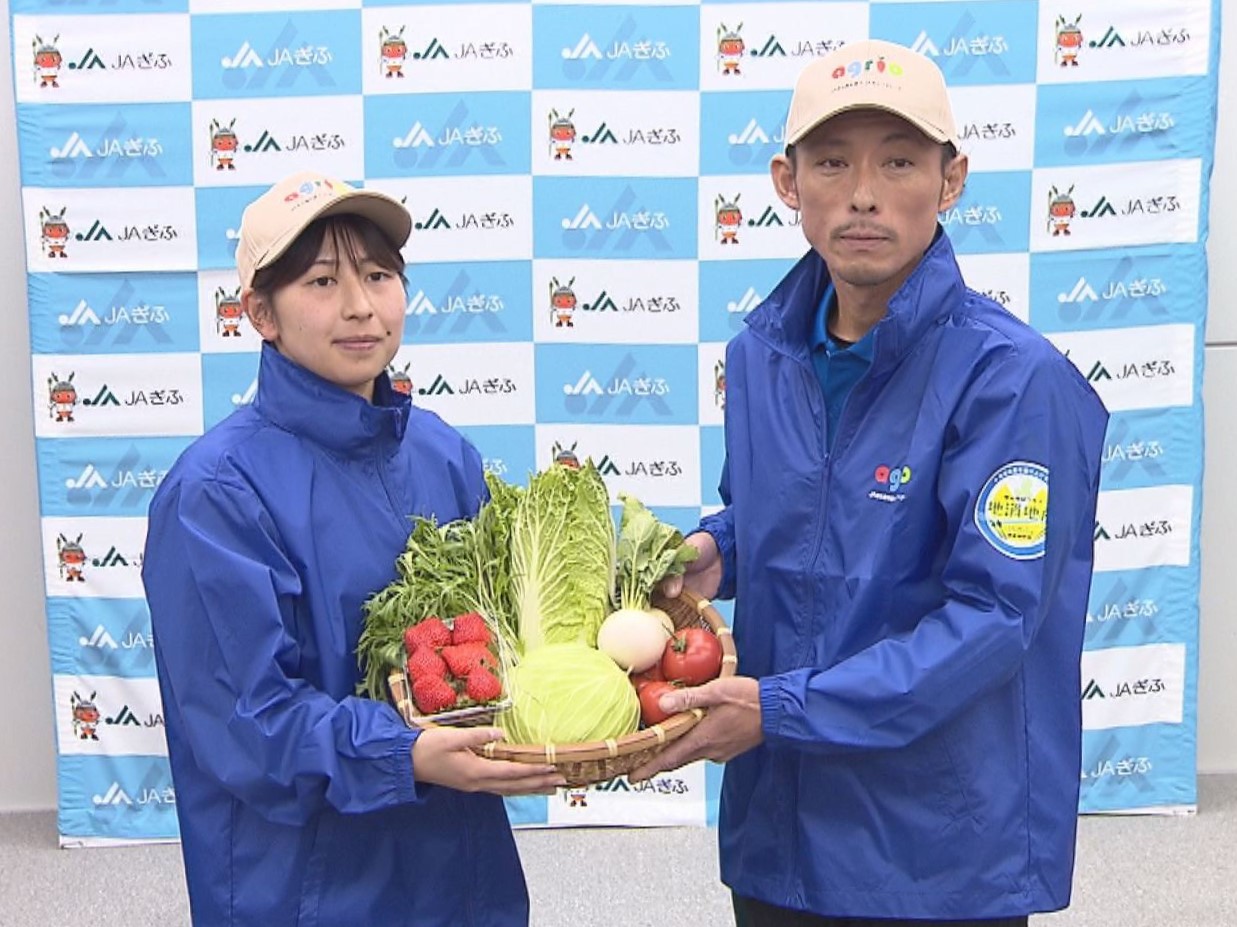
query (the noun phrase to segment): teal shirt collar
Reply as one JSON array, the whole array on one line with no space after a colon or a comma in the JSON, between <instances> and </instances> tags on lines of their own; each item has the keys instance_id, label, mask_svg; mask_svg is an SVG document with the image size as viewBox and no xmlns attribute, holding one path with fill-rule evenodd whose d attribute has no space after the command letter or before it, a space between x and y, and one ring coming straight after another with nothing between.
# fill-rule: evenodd
<instances>
[{"instance_id":1,"label":"teal shirt collar","mask_svg":"<svg viewBox=\"0 0 1237 927\"><path fill-rule=\"evenodd\" d=\"M848 349L852 355L870 363L873 355L874 335L875 325L858 341L848 348L842 346L829 336L827 329L827 320L830 309L835 300L835 290L831 282L826 285L814 317L811 341L811 348L815 351L823 349L826 353L832 355Z\"/></svg>"}]
</instances>

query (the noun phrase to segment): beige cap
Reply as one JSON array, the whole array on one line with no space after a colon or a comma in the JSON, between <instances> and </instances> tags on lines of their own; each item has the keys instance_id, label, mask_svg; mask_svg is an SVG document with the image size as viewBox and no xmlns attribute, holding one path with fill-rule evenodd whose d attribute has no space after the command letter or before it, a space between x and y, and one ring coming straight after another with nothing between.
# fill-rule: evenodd
<instances>
[{"instance_id":1,"label":"beige cap","mask_svg":"<svg viewBox=\"0 0 1237 927\"><path fill-rule=\"evenodd\" d=\"M877 109L886 111L907 120L936 142L958 144L957 130L943 74L932 60L906 47L882 40L871 39L848 43L808 65L799 76L792 97L786 127L786 143L794 145L823 122L841 113L857 109Z\"/></svg>"},{"instance_id":2,"label":"beige cap","mask_svg":"<svg viewBox=\"0 0 1237 927\"><path fill-rule=\"evenodd\" d=\"M236 261L242 287L249 288L257 271L273 264L314 220L328 215L351 214L368 218L376 224L397 248L402 248L411 231L412 221L410 214L400 202L380 192L355 188L339 180L311 171L305 171L284 178L247 206L243 212L236 254Z\"/></svg>"}]
</instances>

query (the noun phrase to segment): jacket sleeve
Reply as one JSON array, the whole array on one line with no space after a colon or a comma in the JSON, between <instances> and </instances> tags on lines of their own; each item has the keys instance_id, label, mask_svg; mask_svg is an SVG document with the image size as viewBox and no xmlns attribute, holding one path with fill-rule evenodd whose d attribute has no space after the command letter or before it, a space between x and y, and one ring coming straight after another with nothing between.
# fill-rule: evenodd
<instances>
[{"instance_id":1,"label":"jacket sleeve","mask_svg":"<svg viewBox=\"0 0 1237 927\"><path fill-rule=\"evenodd\" d=\"M313 654L303 654L292 631L297 620L296 603L303 590L296 566L287 559L274 525L249 487L212 480L183 482L151 507L143 571L164 698L175 703L164 708L180 719L177 735L189 747L196 765L238 798L275 823L301 824L327 806L348 814L417 800L410 749L417 737L386 704L350 696L338 700L298 677L298 667Z\"/></svg>"},{"instance_id":2,"label":"jacket sleeve","mask_svg":"<svg viewBox=\"0 0 1237 927\"><path fill-rule=\"evenodd\" d=\"M902 747L954 717L976 700L1012 678L1040 628L1065 566L1074 558L1084 558L1089 572L1100 457L1107 413L1089 386L1071 371L1043 356L1037 362L1014 355L982 374L954 416L945 439L936 499L944 514L943 604L923 617L907 635L884 639L824 670L802 669L760 680L764 732L769 743L824 753ZM1041 554L1023 560L1000 551L981 530L977 509L985 483L1008 463L1035 463L1048 469L1045 543ZM1082 614L1053 616L1054 620L1081 621Z\"/></svg>"},{"instance_id":3,"label":"jacket sleeve","mask_svg":"<svg viewBox=\"0 0 1237 927\"><path fill-rule=\"evenodd\" d=\"M736 581L735 536L733 510L731 504L728 475L728 464L724 462L719 488L720 495L724 504L723 509L708 516L703 517L697 530L709 533L716 543L723 561L723 575L716 598L723 600L733 599L735 595Z\"/></svg>"}]
</instances>

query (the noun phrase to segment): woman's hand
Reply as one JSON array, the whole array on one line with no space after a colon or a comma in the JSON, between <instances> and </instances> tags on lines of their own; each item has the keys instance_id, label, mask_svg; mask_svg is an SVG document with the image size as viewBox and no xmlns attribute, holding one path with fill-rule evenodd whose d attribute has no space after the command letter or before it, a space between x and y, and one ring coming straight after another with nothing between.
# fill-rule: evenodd
<instances>
[{"instance_id":1,"label":"woman's hand","mask_svg":"<svg viewBox=\"0 0 1237 927\"><path fill-rule=\"evenodd\" d=\"M556 768L547 764L529 764L487 759L474 753L472 749L503 738L503 732L493 728L462 728L436 727L422 730L412 747L412 761L415 780L420 783L431 783L466 792L486 792L506 796L533 794L553 794L556 789L567 784Z\"/></svg>"}]
</instances>

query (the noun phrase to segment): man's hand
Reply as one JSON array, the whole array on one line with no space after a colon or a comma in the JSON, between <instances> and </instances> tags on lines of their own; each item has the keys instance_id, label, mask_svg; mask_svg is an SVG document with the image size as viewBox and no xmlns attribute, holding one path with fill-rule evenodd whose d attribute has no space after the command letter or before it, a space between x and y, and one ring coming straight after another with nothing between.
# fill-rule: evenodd
<instances>
[{"instance_id":1,"label":"man's hand","mask_svg":"<svg viewBox=\"0 0 1237 927\"><path fill-rule=\"evenodd\" d=\"M504 738L501 730L490 728L459 728L440 727L424 729L418 736L411 751L415 780L420 783L431 783L467 792L487 792L500 795L553 794L556 789L566 785L565 779L553 766L546 764L529 764L487 759L474 753L472 748Z\"/></svg>"},{"instance_id":2,"label":"man's hand","mask_svg":"<svg viewBox=\"0 0 1237 927\"><path fill-rule=\"evenodd\" d=\"M636 782L700 759L708 759L723 763L763 742L758 680L750 677L735 676L711 681L699 687L684 689L663 695L659 702L663 710L677 712L697 707L708 709L706 716L688 732L661 751L651 760L628 775L629 781Z\"/></svg>"},{"instance_id":3,"label":"man's hand","mask_svg":"<svg viewBox=\"0 0 1237 927\"><path fill-rule=\"evenodd\" d=\"M661 588L664 595L669 598L676 598L684 587L706 599L713 599L719 591L723 576L723 561L716 543L711 534L701 531L691 535L684 540L686 545L696 548L699 554L695 560L686 564L684 574L670 577L663 581Z\"/></svg>"}]
</instances>

